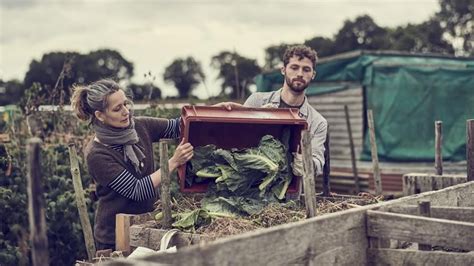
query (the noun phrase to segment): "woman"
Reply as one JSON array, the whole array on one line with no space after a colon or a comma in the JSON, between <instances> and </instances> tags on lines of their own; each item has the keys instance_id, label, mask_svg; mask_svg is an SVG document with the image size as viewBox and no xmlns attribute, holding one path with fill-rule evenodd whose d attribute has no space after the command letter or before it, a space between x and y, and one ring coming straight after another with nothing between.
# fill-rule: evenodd
<instances>
[{"instance_id":1,"label":"woman","mask_svg":"<svg viewBox=\"0 0 474 266\"><path fill-rule=\"evenodd\" d=\"M154 166L152 144L162 138L177 138L179 134L179 119L172 120L148 117L134 117L131 108L131 102L117 83L111 80L100 80L89 85L76 87L71 100L72 107L79 119L89 121L95 132L95 138L86 146L85 155L88 168L90 174L96 182L96 193L99 199L95 219L94 234L97 250L110 249L115 250L115 215L119 213L136 214L152 211L156 196L155 192L161 181L161 174L159 169L155 171ZM193 147L189 144L182 141L177 147L174 154L168 162L170 173L193 157Z\"/></svg>"}]
</instances>

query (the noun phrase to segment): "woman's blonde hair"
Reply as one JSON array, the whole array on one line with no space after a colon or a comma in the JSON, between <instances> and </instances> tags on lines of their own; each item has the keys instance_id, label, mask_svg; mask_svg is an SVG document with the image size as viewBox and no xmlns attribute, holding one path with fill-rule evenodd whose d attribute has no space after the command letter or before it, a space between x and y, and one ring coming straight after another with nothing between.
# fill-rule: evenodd
<instances>
[{"instance_id":1,"label":"woman's blonde hair","mask_svg":"<svg viewBox=\"0 0 474 266\"><path fill-rule=\"evenodd\" d=\"M77 85L73 86L73 94L71 98L71 105L73 110L78 118L85 121L89 120L93 121L95 118L95 111L99 111L104 112L107 107L107 97L117 91L120 90L120 86L114 81L109 79L103 79L92 83L89 85Z\"/></svg>"}]
</instances>

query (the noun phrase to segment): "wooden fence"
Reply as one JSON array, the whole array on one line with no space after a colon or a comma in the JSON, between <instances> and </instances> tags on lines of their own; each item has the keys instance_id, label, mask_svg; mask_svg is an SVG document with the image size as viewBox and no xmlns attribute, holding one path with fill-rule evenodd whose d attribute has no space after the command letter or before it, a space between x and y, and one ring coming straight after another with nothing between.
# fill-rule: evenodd
<instances>
[{"instance_id":1,"label":"wooden fence","mask_svg":"<svg viewBox=\"0 0 474 266\"><path fill-rule=\"evenodd\" d=\"M436 191L432 191L395 200L315 217L302 221L259 230L206 243L200 243L182 248L173 254L159 254L136 260L118 260L110 263L114 265L151 265L158 263L181 265L284 265L290 264L321 265L365 265L404 264L422 265L427 262L432 265L468 265L474 261L474 253L425 251L398 249L375 243L384 243L376 240L396 240L421 243L465 250L474 250L474 186L474 182L468 182ZM130 244L156 248L159 238L158 229L148 229L132 223L130 227ZM430 201L432 217L417 217L417 204L421 201Z\"/></svg>"}]
</instances>

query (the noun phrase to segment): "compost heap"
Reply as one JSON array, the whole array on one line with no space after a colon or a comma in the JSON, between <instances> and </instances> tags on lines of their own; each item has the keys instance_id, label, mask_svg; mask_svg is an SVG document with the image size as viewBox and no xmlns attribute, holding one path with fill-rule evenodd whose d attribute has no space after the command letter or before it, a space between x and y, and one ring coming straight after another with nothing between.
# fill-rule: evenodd
<instances>
[{"instance_id":1,"label":"compost heap","mask_svg":"<svg viewBox=\"0 0 474 266\"><path fill-rule=\"evenodd\" d=\"M263 136L258 146L253 148L227 150L218 148L214 145L208 145L200 147L195 147L193 159L187 164L186 177L186 186L191 186L198 183L208 183L208 189L206 195L201 201L201 207L188 212L175 214L175 222L173 226L182 229L194 229L201 224L208 223L212 217L227 217L248 216L258 214L268 204L274 202L283 202L293 176L290 167L292 157L288 147L289 139L289 134L283 134L282 140L286 145L270 135Z\"/></svg>"},{"instance_id":2,"label":"compost heap","mask_svg":"<svg viewBox=\"0 0 474 266\"><path fill-rule=\"evenodd\" d=\"M306 219L306 212L299 202L285 200L288 187L292 180L291 162L293 158L288 148L289 134L283 134L282 142L269 135L262 137L258 146L253 148L225 150L218 148L214 145L195 147L193 159L187 165L185 182L188 187L201 183L208 183L208 189L204 197L189 197L179 196L172 202L173 210L173 227L185 231L205 234L214 238L224 235L230 235L252 230L261 227L266 227ZM161 212L156 215L155 220L160 221L162 217Z\"/></svg>"}]
</instances>

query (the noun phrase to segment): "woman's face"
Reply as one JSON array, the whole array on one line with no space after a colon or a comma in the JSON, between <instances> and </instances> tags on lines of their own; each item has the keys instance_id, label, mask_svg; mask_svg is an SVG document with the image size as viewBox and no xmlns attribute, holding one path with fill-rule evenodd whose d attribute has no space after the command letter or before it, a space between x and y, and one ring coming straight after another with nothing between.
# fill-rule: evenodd
<instances>
[{"instance_id":1,"label":"woman's face","mask_svg":"<svg viewBox=\"0 0 474 266\"><path fill-rule=\"evenodd\" d=\"M107 107L105 112L96 111L96 117L102 122L110 126L120 128L125 128L129 126L130 122L129 117L130 113L131 103L127 98L123 90L119 90L108 96L107 101Z\"/></svg>"}]
</instances>

